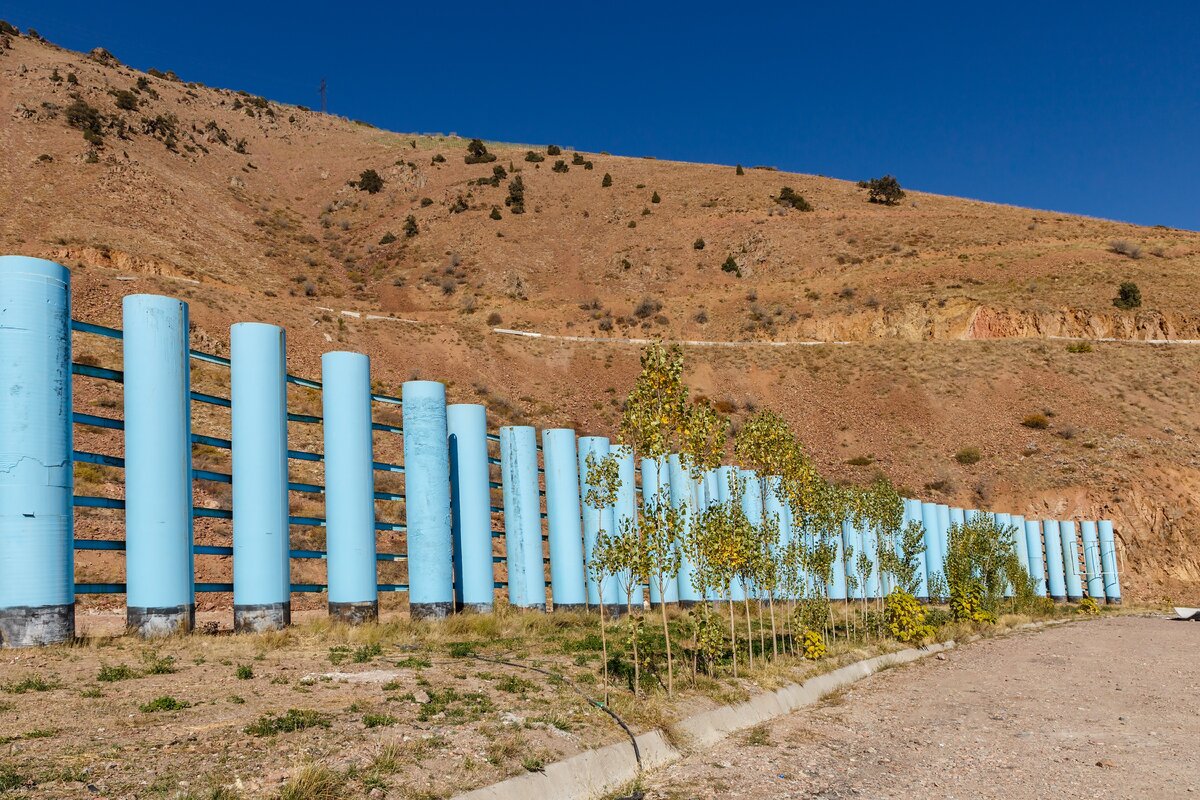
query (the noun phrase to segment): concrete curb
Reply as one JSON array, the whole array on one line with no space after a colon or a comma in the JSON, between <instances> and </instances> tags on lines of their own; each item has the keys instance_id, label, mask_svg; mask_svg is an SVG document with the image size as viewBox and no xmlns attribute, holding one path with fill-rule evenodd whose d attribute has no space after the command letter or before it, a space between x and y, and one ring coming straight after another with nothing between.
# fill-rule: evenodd
<instances>
[{"instance_id":1,"label":"concrete curb","mask_svg":"<svg viewBox=\"0 0 1200 800\"><path fill-rule=\"evenodd\" d=\"M689 751L710 747L733 733L812 705L824 697L886 668L912 662L957 647L955 640L919 649L911 648L866 659L756 697L744 703L716 708L679 721L671 726L670 740L665 732L657 729L638 735L636 739L642 755L643 771L653 770L680 759ZM588 751L546 766L543 772L524 774L455 796L452 800L529 800L533 798L553 798L557 800L591 800L619 790L636 780L640 773L630 742L623 742ZM1073 621L1068 619L1022 624L1001 635L1053 626ZM974 635L964 641L971 642L982 637ZM683 746L682 751L671 740Z\"/></svg>"}]
</instances>

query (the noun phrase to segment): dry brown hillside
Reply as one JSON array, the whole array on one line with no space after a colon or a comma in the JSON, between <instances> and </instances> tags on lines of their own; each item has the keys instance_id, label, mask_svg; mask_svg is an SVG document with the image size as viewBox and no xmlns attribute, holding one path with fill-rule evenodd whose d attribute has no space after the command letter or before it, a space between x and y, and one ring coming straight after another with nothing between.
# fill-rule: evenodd
<instances>
[{"instance_id":1,"label":"dry brown hillside","mask_svg":"<svg viewBox=\"0 0 1200 800\"><path fill-rule=\"evenodd\" d=\"M495 162L466 164L467 138L400 134L239 93L136 72L102 52L84 55L22 37L7 37L0 61L0 251L53 258L74 268L76 317L116 325L122 294L147 291L183 296L191 302L195 347L224 353L230 323L254 318L287 326L293 372L316 377L320 352L341 347L370 353L378 379L389 388L415 375L447 381L453 400L488 402L496 425L518 420L610 434L637 363L637 347L619 341L592 343L521 339L492 332L496 326L579 336L770 342L825 339L849 344L688 348L694 387L741 415L766 405L785 413L832 475L862 481L881 470L913 495L1035 515L1113 517L1124 546L1127 592L1141 599L1200 597L1200 412L1195 404L1200 346L1104 341L1083 349L1053 338L1200 339L1200 235L912 192L897 206L876 205L852 182L752 168L666 162L487 142ZM1118 283L1136 280L1145 304L1133 312L1113 307ZM813 211L786 209L774 199L786 185L805 197ZM505 204L516 176L524 183L524 214ZM352 185L369 168L384 180L377 194ZM111 364L89 339L76 338L83 354ZM1047 431L1020 425L1035 412L1050 417ZM960 464L955 454L973 446L983 458ZM85 391L81 403L112 403ZM546 157L540 164L524 160L530 149ZM721 270L731 256L740 274Z\"/></svg>"}]
</instances>

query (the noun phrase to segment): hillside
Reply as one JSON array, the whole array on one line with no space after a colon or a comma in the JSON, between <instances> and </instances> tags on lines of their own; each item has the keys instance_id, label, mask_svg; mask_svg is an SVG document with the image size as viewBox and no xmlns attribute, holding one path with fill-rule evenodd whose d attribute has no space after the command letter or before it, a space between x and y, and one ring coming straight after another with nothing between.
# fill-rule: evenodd
<instances>
[{"instance_id":1,"label":"hillside","mask_svg":"<svg viewBox=\"0 0 1200 800\"><path fill-rule=\"evenodd\" d=\"M691 382L735 415L767 405L785 414L832 476L864 481L880 470L915 496L1035 515L1112 517L1124 546L1127 593L1139 599L1200 597L1200 413L1195 406L1200 350L1190 345L1156 346L1129 340L1200 337L1200 235L911 192L899 206L874 205L854 182L751 168L669 162L487 142L496 161L467 165L468 138L397 133L232 91L136 72L102 51L87 55L8 35L0 53L0 251L56 259L74 268L76 317L119 325L119 296L135 292L166 292L191 302L194 347L225 353L230 323L254 318L287 326L292 372L316 377L321 352L339 347L369 353L377 379L388 389L416 375L448 382L452 400L488 402L494 425L517 421L610 434L638 362L636 345L521 339L492 332L497 327L570 335L755 342L813 340L848 342L817 346L688 348ZM1133 280L1145 302L1132 312L1113 307L1118 283ZM814 210L787 209L775 200L785 186L804 196ZM1113 338L1076 353L1054 336ZM82 356L114 364L92 339L76 337ZM524 214L505 204L515 176L524 184ZM367 169L383 178L375 194L353 185ZM1020 425L1034 412L1050 417L1047 431ZM955 454L973 446L983 458L961 464ZM85 388L80 403L113 402Z\"/></svg>"}]
</instances>

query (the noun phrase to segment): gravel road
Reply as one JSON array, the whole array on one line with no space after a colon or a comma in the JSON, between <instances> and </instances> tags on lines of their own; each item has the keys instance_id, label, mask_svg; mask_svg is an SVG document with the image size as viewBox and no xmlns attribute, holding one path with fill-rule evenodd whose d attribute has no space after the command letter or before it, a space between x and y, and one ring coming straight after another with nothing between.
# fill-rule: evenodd
<instances>
[{"instance_id":1,"label":"gravel road","mask_svg":"<svg viewBox=\"0 0 1200 800\"><path fill-rule=\"evenodd\" d=\"M974 643L921 662L881 673L821 703L695 754L649 777L646 800L729 798L1030 798L1200 798L1200 624L1139 617L1111 617Z\"/></svg>"}]
</instances>

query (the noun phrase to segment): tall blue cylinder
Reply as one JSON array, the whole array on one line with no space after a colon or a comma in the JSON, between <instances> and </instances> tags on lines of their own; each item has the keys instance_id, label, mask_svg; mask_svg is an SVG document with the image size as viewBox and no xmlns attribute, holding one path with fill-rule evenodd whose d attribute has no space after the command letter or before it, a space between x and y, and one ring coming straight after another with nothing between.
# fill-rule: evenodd
<instances>
[{"instance_id":1,"label":"tall blue cylinder","mask_svg":"<svg viewBox=\"0 0 1200 800\"><path fill-rule=\"evenodd\" d=\"M1045 556L1049 596L1056 601L1066 600L1067 594L1064 566L1061 530L1057 521L1051 520L1043 520L1042 524L1045 548Z\"/></svg>"},{"instance_id":2,"label":"tall blue cylinder","mask_svg":"<svg viewBox=\"0 0 1200 800\"><path fill-rule=\"evenodd\" d=\"M1005 513L992 513L991 518L1000 531L1008 530L1011 526L1011 518L1009 514ZM1014 597L1014 588L1010 583L1006 581L1004 591L1004 597Z\"/></svg>"},{"instance_id":3,"label":"tall blue cylinder","mask_svg":"<svg viewBox=\"0 0 1200 800\"><path fill-rule=\"evenodd\" d=\"M578 439L580 481L581 485L583 533L585 561L589 566L587 573L587 593L589 606L599 606L602 596L607 612L619 612L621 604L620 588L615 576L606 576L602 586L590 568L597 540L601 531L611 535L620 534L615 528L615 516L613 504L598 509L587 502L587 495L590 487L587 463L589 454L597 464L610 454L611 446L608 438L589 436Z\"/></svg>"},{"instance_id":4,"label":"tall blue cylinder","mask_svg":"<svg viewBox=\"0 0 1200 800\"><path fill-rule=\"evenodd\" d=\"M921 501L914 499L905 499L901 533L897 534L894 545L897 556L902 556L902 542L903 532L913 522L920 524L924 533L923 541L927 544L928 536L928 530L925 526L923 515L923 505ZM915 557L916 596L919 600L928 601L927 566L926 553L922 552ZM885 589L885 595L897 586L892 585L896 578L888 574Z\"/></svg>"},{"instance_id":5,"label":"tall blue cylinder","mask_svg":"<svg viewBox=\"0 0 1200 800\"><path fill-rule=\"evenodd\" d=\"M638 527L637 504L637 475L633 449L630 445L616 444L611 446L610 453L617 463L619 484L613 509L613 532L621 536L627 530L637 531ZM633 585L634 577L630 572L622 572L616 579L617 587L621 600L625 601L628 590L630 604L641 608L643 593L640 583Z\"/></svg>"},{"instance_id":6,"label":"tall blue cylinder","mask_svg":"<svg viewBox=\"0 0 1200 800\"><path fill-rule=\"evenodd\" d=\"M879 557L879 528L873 525L865 525L863 531L863 546L867 557L870 563L869 572L865 577L866 581L865 591L867 599L876 599L883 596L881 589L881 577Z\"/></svg>"},{"instance_id":7,"label":"tall blue cylinder","mask_svg":"<svg viewBox=\"0 0 1200 800\"><path fill-rule=\"evenodd\" d=\"M1059 525L1063 556L1065 578L1068 599L1073 602L1077 602L1082 599L1083 593L1080 565L1078 535L1074 521L1060 521Z\"/></svg>"},{"instance_id":8,"label":"tall blue cylinder","mask_svg":"<svg viewBox=\"0 0 1200 800\"><path fill-rule=\"evenodd\" d=\"M331 618L353 623L378 619L373 454L369 360L366 355L350 352L327 352L322 357L322 385L328 605Z\"/></svg>"},{"instance_id":9,"label":"tall blue cylinder","mask_svg":"<svg viewBox=\"0 0 1200 800\"><path fill-rule=\"evenodd\" d=\"M509 426L500 428L501 460L509 602L515 607L544 610L546 602L542 547L537 465L536 434L534 428L527 426Z\"/></svg>"},{"instance_id":10,"label":"tall blue cylinder","mask_svg":"<svg viewBox=\"0 0 1200 800\"><path fill-rule=\"evenodd\" d=\"M949 550L949 530L951 523L949 506L945 504L937 504L938 516L938 527L942 573L944 578L944 562Z\"/></svg>"},{"instance_id":11,"label":"tall blue cylinder","mask_svg":"<svg viewBox=\"0 0 1200 800\"><path fill-rule=\"evenodd\" d=\"M1024 525L1029 559L1029 567L1030 575L1033 581L1035 594L1040 597L1048 597L1048 587L1042 528L1041 524L1035 520L1026 520Z\"/></svg>"},{"instance_id":12,"label":"tall blue cylinder","mask_svg":"<svg viewBox=\"0 0 1200 800\"><path fill-rule=\"evenodd\" d=\"M1082 521L1080 525L1083 547L1083 557L1086 573L1086 590L1089 597L1098 600L1105 597L1098 533L1096 523L1092 521Z\"/></svg>"},{"instance_id":13,"label":"tall blue cylinder","mask_svg":"<svg viewBox=\"0 0 1200 800\"><path fill-rule=\"evenodd\" d=\"M723 505L730 506L735 503L741 504L741 497L744 493L744 482L740 480L739 471L730 465L723 465L717 468L717 492L718 502ZM728 598L720 598L741 601L746 598L746 589L741 578L737 577L732 579Z\"/></svg>"},{"instance_id":14,"label":"tall blue cylinder","mask_svg":"<svg viewBox=\"0 0 1200 800\"><path fill-rule=\"evenodd\" d=\"M70 273L65 267L49 261L19 256L4 256L0 258L0 644L8 648L43 645L72 640L75 631L73 555L73 450L70 307Z\"/></svg>"},{"instance_id":15,"label":"tall blue cylinder","mask_svg":"<svg viewBox=\"0 0 1200 800\"><path fill-rule=\"evenodd\" d=\"M445 386L437 381L414 380L405 382L402 387L403 443L405 473L405 502L410 616L415 619L444 618L454 611L453 559L447 409Z\"/></svg>"},{"instance_id":16,"label":"tall blue cylinder","mask_svg":"<svg viewBox=\"0 0 1200 800\"><path fill-rule=\"evenodd\" d=\"M949 510L949 521L950 525L964 526L966 522L966 513L963 508L951 507Z\"/></svg>"},{"instance_id":17,"label":"tall blue cylinder","mask_svg":"<svg viewBox=\"0 0 1200 800\"><path fill-rule=\"evenodd\" d=\"M1028 543L1025 531L1025 520L1023 515L1011 515L1009 518L1009 526L1012 532L1015 549L1021 566L1027 571L1025 572L1032 574L1030 563Z\"/></svg>"},{"instance_id":18,"label":"tall blue cylinder","mask_svg":"<svg viewBox=\"0 0 1200 800\"><path fill-rule=\"evenodd\" d=\"M741 503L743 512L751 525L756 527L761 526L763 519L763 496L761 480L754 471L740 468L738 472L742 487ZM746 582L745 591L750 598L762 599L761 589L751 580Z\"/></svg>"},{"instance_id":19,"label":"tall blue cylinder","mask_svg":"<svg viewBox=\"0 0 1200 800\"><path fill-rule=\"evenodd\" d=\"M941 538L938 506L933 503L921 502L921 520L925 533L925 542L926 546L925 559L927 582L926 582L929 599L935 602L943 598L933 596L933 588L931 584L939 577L944 585L943 563L944 555L941 549Z\"/></svg>"},{"instance_id":20,"label":"tall blue cylinder","mask_svg":"<svg viewBox=\"0 0 1200 800\"><path fill-rule=\"evenodd\" d=\"M1104 593L1108 604L1121 604L1121 595L1118 565L1113 524L1111 520L1100 520L1098 524L1098 533L1104 584Z\"/></svg>"},{"instance_id":21,"label":"tall blue cylinder","mask_svg":"<svg viewBox=\"0 0 1200 800\"><path fill-rule=\"evenodd\" d=\"M841 540L847 587L846 586L847 599L852 600L862 599L865 595L865 577L858 568L858 558L862 551L858 530L851 519L844 519L842 523ZM850 588L851 576L854 580L854 588Z\"/></svg>"},{"instance_id":22,"label":"tall blue cylinder","mask_svg":"<svg viewBox=\"0 0 1200 800\"><path fill-rule=\"evenodd\" d=\"M670 473L664 457L659 459L643 458L640 465L642 503L647 514L653 514L659 502L670 502ZM648 581L647 592L649 601L652 607L657 607L661 599L661 594L656 581L652 578Z\"/></svg>"},{"instance_id":23,"label":"tall blue cylinder","mask_svg":"<svg viewBox=\"0 0 1200 800\"><path fill-rule=\"evenodd\" d=\"M147 637L191 630L194 625L194 599L190 393L187 305L177 299L148 295L130 295L123 299L123 342L125 434L127 627Z\"/></svg>"},{"instance_id":24,"label":"tall blue cylinder","mask_svg":"<svg viewBox=\"0 0 1200 800\"><path fill-rule=\"evenodd\" d=\"M454 598L457 609L487 613L494 609L494 574L493 570L486 407L478 404L453 404L446 408L450 478L451 517L451 535L453 547Z\"/></svg>"},{"instance_id":25,"label":"tall blue cylinder","mask_svg":"<svg viewBox=\"0 0 1200 800\"><path fill-rule=\"evenodd\" d=\"M290 623L290 576L286 364L286 340L283 328L259 323L239 323L231 326L231 375L234 631L256 632L282 629Z\"/></svg>"},{"instance_id":26,"label":"tall blue cylinder","mask_svg":"<svg viewBox=\"0 0 1200 800\"><path fill-rule=\"evenodd\" d=\"M546 498L550 559L551 591L554 610L585 609L587 602L582 531L579 467L575 432L570 429L549 429L543 431L542 437L545 468Z\"/></svg>"},{"instance_id":27,"label":"tall blue cylinder","mask_svg":"<svg viewBox=\"0 0 1200 800\"><path fill-rule=\"evenodd\" d=\"M844 555L843 540L840 532L834 531L829 534L829 543L834 547L834 557L832 567L832 573L827 584L828 595L831 600L842 601L847 599L846 567Z\"/></svg>"},{"instance_id":28,"label":"tall blue cylinder","mask_svg":"<svg viewBox=\"0 0 1200 800\"><path fill-rule=\"evenodd\" d=\"M775 541L771 545L771 550L777 561L787 544L789 536L788 522L785 508L780 493L782 480L780 476L765 476L762 481L763 493L764 520L773 524L777 533ZM775 597L781 597L783 577L782 572L777 570L776 585L773 591Z\"/></svg>"},{"instance_id":29,"label":"tall blue cylinder","mask_svg":"<svg viewBox=\"0 0 1200 800\"><path fill-rule=\"evenodd\" d=\"M681 528L678 532L676 546L681 552L680 568L675 580L668 584L668 602L672 602L670 594L671 583L675 585L675 601L686 606L694 605L704 599L694 585L695 567L690 561L683 543L691 536L693 519L698 503L695 491L697 485L677 454L671 454L668 459L670 482L670 498L672 506L681 511Z\"/></svg>"}]
</instances>

